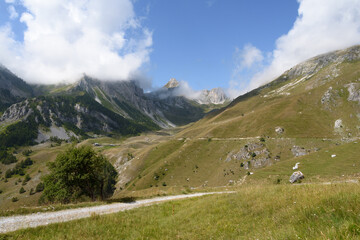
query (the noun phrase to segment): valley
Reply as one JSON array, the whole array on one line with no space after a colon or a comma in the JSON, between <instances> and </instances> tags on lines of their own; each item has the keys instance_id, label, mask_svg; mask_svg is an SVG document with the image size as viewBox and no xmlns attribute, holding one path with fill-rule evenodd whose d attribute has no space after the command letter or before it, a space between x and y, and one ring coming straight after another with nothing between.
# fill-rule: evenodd
<instances>
[{"instance_id":1,"label":"valley","mask_svg":"<svg viewBox=\"0 0 360 240\"><path fill-rule=\"evenodd\" d=\"M0 164L2 175L0 183L0 213L4 216L25 212L35 212L42 192L34 191L48 172L48 164L55 160L56 156L71 146L89 146L106 157L118 173L114 193L108 201L121 201L125 199L140 199L171 195L218 191L236 191L232 196L211 196L148 207L107 216L93 216L88 219L76 221L74 227L67 223L29 230L21 230L8 237L33 238L32 233L41 232L45 238L53 228L60 226L77 233L72 238L78 238L78 225L92 226L99 221L113 229L114 218L129 217L135 226L146 224L149 228L142 233L154 238L165 235L186 238L193 232L175 227L175 221L182 221L184 226L192 223L198 214L208 220L198 223L205 229L201 238L205 239L210 235L222 238L233 237L232 233L260 235L261 231L249 219L259 219L257 223L273 229L269 234L275 238L295 235L319 237L323 228L327 236L342 237L358 234L358 217L354 201L359 191L351 193L352 189L358 189L360 174L360 57L360 45L349 48L315 57L290 69L273 81L234 99L231 103L204 104L178 96L170 96L176 89L178 83L173 80L158 92L167 93L167 98L158 98L153 93L146 95L132 83L104 83L85 77L78 84L13 104L5 110L1 118L0 140L9 143L4 151L16 157L17 163ZM9 126L33 126L36 137L28 138L26 142L9 131ZM305 229L301 221L317 225L315 216L319 211L324 214L321 221L329 221L340 226L339 232L324 223L321 227ZM236 226L231 222L233 208L247 220ZM267 218L275 218L281 222L291 221L291 225L283 224L284 229L277 231ZM149 223L153 214L161 224L169 224L173 230L160 229ZM214 232L208 226L217 217L226 231ZM300 171L305 177L290 184L289 179L295 171ZM27 159L32 159L32 165L21 167L18 163ZM123 236L139 237L132 229ZM169 207L176 205L175 215L169 213ZM123 230L129 223L121 221L120 225ZM11 175L5 175L10 169L18 169ZM337 208L343 204L349 204L348 209ZM347 195L342 199L336 199L337 194ZM194 216L185 224L185 216ZM281 209L281 204L289 206L286 211ZM205 212L212 208L212 218ZM58 237L62 238L64 233L57 230ZM300 211L294 220L292 215ZM342 214L347 217L336 220ZM97 232L102 232L101 227L97 227ZM74 208L85 206L74 204ZM144 213L148 217L138 217ZM326 206L329 200L332 207Z\"/></svg>"}]
</instances>

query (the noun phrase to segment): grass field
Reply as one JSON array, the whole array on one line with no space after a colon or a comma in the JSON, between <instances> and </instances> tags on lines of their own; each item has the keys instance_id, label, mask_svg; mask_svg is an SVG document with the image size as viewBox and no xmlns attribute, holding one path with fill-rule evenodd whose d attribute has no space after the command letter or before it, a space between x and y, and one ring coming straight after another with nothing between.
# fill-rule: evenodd
<instances>
[{"instance_id":1,"label":"grass field","mask_svg":"<svg viewBox=\"0 0 360 240\"><path fill-rule=\"evenodd\" d=\"M360 239L360 210L359 206L360 188L359 184L335 184L331 185L253 185L238 188L238 193L218 196L209 196L193 199L171 202L104 216L94 216L90 218L33 229L22 230L9 234L0 236L4 239Z\"/></svg>"}]
</instances>

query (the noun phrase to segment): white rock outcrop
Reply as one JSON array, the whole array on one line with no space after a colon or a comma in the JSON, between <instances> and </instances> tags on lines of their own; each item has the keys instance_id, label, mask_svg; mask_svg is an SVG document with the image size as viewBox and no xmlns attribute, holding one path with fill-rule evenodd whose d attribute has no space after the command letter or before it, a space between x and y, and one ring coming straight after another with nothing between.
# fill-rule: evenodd
<instances>
[{"instance_id":1,"label":"white rock outcrop","mask_svg":"<svg viewBox=\"0 0 360 240\"><path fill-rule=\"evenodd\" d=\"M294 183L304 178L304 175L301 171L297 171L295 172L291 175L290 180L289 178L290 183Z\"/></svg>"}]
</instances>

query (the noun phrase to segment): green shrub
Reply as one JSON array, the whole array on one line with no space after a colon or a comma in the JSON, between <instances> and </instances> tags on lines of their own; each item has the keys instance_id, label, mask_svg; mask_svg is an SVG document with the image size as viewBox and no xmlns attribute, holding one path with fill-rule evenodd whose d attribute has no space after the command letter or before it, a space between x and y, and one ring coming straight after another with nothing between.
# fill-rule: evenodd
<instances>
[{"instance_id":1,"label":"green shrub","mask_svg":"<svg viewBox=\"0 0 360 240\"><path fill-rule=\"evenodd\" d=\"M17 202L18 200L18 198L17 197L13 197L11 200L13 201L11 202Z\"/></svg>"},{"instance_id":2,"label":"green shrub","mask_svg":"<svg viewBox=\"0 0 360 240\"><path fill-rule=\"evenodd\" d=\"M35 194L34 190L35 189L31 188L29 195L31 195Z\"/></svg>"},{"instance_id":3,"label":"green shrub","mask_svg":"<svg viewBox=\"0 0 360 240\"><path fill-rule=\"evenodd\" d=\"M115 180L117 175L116 171L109 161L102 155L96 152L89 146L78 147L72 147L57 156L55 162L50 162L48 166L50 171L50 174L44 177L44 190L41 199L44 202L56 202L67 203L88 197L95 201L98 197L104 199L112 195L115 188Z\"/></svg>"},{"instance_id":4,"label":"green shrub","mask_svg":"<svg viewBox=\"0 0 360 240\"><path fill-rule=\"evenodd\" d=\"M28 150L25 150L21 153L25 156L29 156L33 151L30 149L26 149Z\"/></svg>"},{"instance_id":5,"label":"green shrub","mask_svg":"<svg viewBox=\"0 0 360 240\"><path fill-rule=\"evenodd\" d=\"M4 150L0 150L0 162L6 165L7 165L17 162L17 161L16 157L12 154L11 154L6 150L2 149Z\"/></svg>"},{"instance_id":6,"label":"green shrub","mask_svg":"<svg viewBox=\"0 0 360 240\"><path fill-rule=\"evenodd\" d=\"M29 175L30 174L26 174L24 179L22 185L26 185L29 180L30 182L31 178Z\"/></svg>"}]
</instances>

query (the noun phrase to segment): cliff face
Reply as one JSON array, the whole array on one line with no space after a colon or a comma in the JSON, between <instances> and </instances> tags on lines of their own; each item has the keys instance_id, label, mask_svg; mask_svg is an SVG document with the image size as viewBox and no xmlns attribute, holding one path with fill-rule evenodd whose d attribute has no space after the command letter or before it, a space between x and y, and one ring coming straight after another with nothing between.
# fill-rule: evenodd
<instances>
[{"instance_id":1,"label":"cliff face","mask_svg":"<svg viewBox=\"0 0 360 240\"><path fill-rule=\"evenodd\" d=\"M19 78L4 67L0 65L0 112L5 109L12 104L20 101L25 99L26 98L33 96L33 92L32 88L21 79Z\"/></svg>"},{"instance_id":2,"label":"cliff face","mask_svg":"<svg viewBox=\"0 0 360 240\"><path fill-rule=\"evenodd\" d=\"M195 100L201 104L213 104L217 105L218 104L223 104L230 101L230 99L225 93L223 89L219 88L213 88L215 89L207 90L203 90L201 93L201 94L198 99Z\"/></svg>"}]
</instances>

